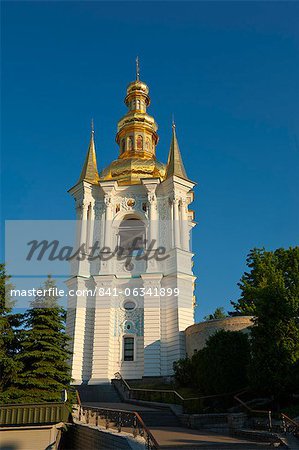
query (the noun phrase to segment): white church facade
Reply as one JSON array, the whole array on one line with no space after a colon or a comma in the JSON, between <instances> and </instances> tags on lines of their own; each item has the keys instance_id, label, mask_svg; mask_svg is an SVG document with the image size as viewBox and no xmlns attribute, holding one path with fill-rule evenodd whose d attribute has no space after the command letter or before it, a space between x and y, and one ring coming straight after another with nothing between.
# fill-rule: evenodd
<instances>
[{"instance_id":1,"label":"white church facade","mask_svg":"<svg viewBox=\"0 0 299 450\"><path fill-rule=\"evenodd\" d=\"M193 199L194 183L187 178L179 148L174 123L167 165L160 163L155 156L158 139L156 122L146 111L150 103L149 88L138 78L128 86L125 101L128 111L118 124L116 139L119 149L119 157L99 173L97 166L93 129L85 162L78 183L69 190L75 201L78 227L77 242L81 256L72 262L72 277L66 282L70 293L80 291L80 295L69 295L67 317L67 332L71 338L72 364L73 384L97 384L109 381L117 371L126 379L136 379L148 376L167 376L173 374L173 362L186 356L186 351L184 330L194 323L194 281L192 255L190 241L194 218L189 206Z\"/></svg>"}]
</instances>

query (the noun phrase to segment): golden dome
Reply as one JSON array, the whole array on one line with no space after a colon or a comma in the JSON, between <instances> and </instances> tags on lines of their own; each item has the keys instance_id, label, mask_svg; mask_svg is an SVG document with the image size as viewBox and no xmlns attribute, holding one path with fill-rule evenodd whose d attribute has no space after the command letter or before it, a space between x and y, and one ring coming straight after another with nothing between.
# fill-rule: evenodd
<instances>
[{"instance_id":1,"label":"golden dome","mask_svg":"<svg viewBox=\"0 0 299 450\"><path fill-rule=\"evenodd\" d=\"M164 181L166 170L165 165L152 158L150 159L146 158L132 157L131 158L121 159L114 160L106 169L104 169L100 175L100 181L107 180L117 180L121 184L127 185L134 184L140 184L142 178L159 178Z\"/></svg>"},{"instance_id":2,"label":"golden dome","mask_svg":"<svg viewBox=\"0 0 299 450\"><path fill-rule=\"evenodd\" d=\"M92 125L91 138L89 147L83 168L80 177L79 182L86 181L92 184L97 184L102 181L117 181L121 185L141 184L142 179L151 178L159 178L163 182L166 178L177 177L188 180L182 159L176 135L175 125L173 122L172 133L172 138L167 165L156 160L156 149L159 139L157 132L158 127L153 117L147 114L147 108L150 104L149 89L147 85L139 79L139 61L137 57L136 62L136 80L130 83L127 88L127 92L124 101L128 109L127 113L119 120L117 128L116 141L119 147L119 154L118 159L114 160L98 175L95 151L93 122Z\"/></svg>"},{"instance_id":3,"label":"golden dome","mask_svg":"<svg viewBox=\"0 0 299 450\"><path fill-rule=\"evenodd\" d=\"M100 173L100 181L111 180L116 180L121 184L140 184L142 178L158 178L165 180L166 166L156 160L156 146L159 139L157 133L158 127L153 117L147 114L146 110L150 103L149 90L148 86L138 78L127 86L127 93L124 101L129 111L121 118L118 124L116 139L120 151L118 159L114 161Z\"/></svg>"}]
</instances>

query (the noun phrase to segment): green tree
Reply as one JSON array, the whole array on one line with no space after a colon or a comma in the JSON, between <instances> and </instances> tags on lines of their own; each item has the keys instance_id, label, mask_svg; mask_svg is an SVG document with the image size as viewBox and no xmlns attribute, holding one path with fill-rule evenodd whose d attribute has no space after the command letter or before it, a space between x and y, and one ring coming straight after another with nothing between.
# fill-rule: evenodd
<instances>
[{"instance_id":1,"label":"green tree","mask_svg":"<svg viewBox=\"0 0 299 450\"><path fill-rule=\"evenodd\" d=\"M17 356L17 360L21 363L23 367L17 378L12 395L17 401L59 401L61 397L61 391L68 387L71 380L70 371L68 360L70 353L68 349L68 343L69 339L65 332L65 310L58 305L58 298L55 294L56 282L49 276L40 289L44 291L43 295L37 296L24 316L24 328L22 331L22 346L21 350Z\"/></svg>"},{"instance_id":2,"label":"green tree","mask_svg":"<svg viewBox=\"0 0 299 450\"><path fill-rule=\"evenodd\" d=\"M222 319L228 317L223 307L217 307L214 312L213 314L210 314L204 317L204 321L206 321L218 319Z\"/></svg>"},{"instance_id":3,"label":"green tree","mask_svg":"<svg viewBox=\"0 0 299 450\"><path fill-rule=\"evenodd\" d=\"M197 388L202 392L207 395L233 392L246 387L248 383L247 375L247 371L250 358L250 348L247 334L237 331L231 331L219 330L208 339L204 348L192 356L192 371L194 380Z\"/></svg>"},{"instance_id":4,"label":"green tree","mask_svg":"<svg viewBox=\"0 0 299 450\"><path fill-rule=\"evenodd\" d=\"M241 295L238 301L232 303L236 311L244 314L253 314L255 317L251 335L252 361L250 371L250 380L253 388L264 393L273 394L277 397L289 393L294 387L294 380L298 371L299 349L299 247L285 249L278 249L272 252L264 249L253 249L248 256L247 265L250 270L244 273L239 284Z\"/></svg>"},{"instance_id":5,"label":"green tree","mask_svg":"<svg viewBox=\"0 0 299 450\"><path fill-rule=\"evenodd\" d=\"M174 375L176 381L181 387L190 386L193 382L192 375L193 377L192 371L193 373L193 367L191 359L187 358L183 359L181 359L173 363Z\"/></svg>"},{"instance_id":6,"label":"green tree","mask_svg":"<svg viewBox=\"0 0 299 450\"><path fill-rule=\"evenodd\" d=\"M16 329L20 322L20 314L12 314L12 310L14 303L11 298L10 292L13 287L10 282L10 278L6 273L4 264L0 264L0 375L0 402L7 402L7 391L10 387L15 379L18 371L21 367L19 362L16 359L16 354L18 350L18 341L16 335Z\"/></svg>"}]
</instances>

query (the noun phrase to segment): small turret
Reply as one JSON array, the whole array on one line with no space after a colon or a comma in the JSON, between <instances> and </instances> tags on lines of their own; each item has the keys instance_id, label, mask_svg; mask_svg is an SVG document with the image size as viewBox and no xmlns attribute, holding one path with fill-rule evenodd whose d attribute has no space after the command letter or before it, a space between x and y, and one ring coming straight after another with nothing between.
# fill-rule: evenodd
<instances>
[{"instance_id":1,"label":"small turret","mask_svg":"<svg viewBox=\"0 0 299 450\"><path fill-rule=\"evenodd\" d=\"M89 146L88 150L78 183L79 182L82 181L86 181L91 183L93 184L97 184L99 180L99 176L97 167L96 154L94 138L94 129L93 122L92 120L91 130L91 134Z\"/></svg>"},{"instance_id":2,"label":"small turret","mask_svg":"<svg viewBox=\"0 0 299 450\"><path fill-rule=\"evenodd\" d=\"M182 159L176 134L176 127L174 121L172 127L172 138L171 143L166 170L166 179L172 176L176 176L188 180L188 178L184 166Z\"/></svg>"}]
</instances>

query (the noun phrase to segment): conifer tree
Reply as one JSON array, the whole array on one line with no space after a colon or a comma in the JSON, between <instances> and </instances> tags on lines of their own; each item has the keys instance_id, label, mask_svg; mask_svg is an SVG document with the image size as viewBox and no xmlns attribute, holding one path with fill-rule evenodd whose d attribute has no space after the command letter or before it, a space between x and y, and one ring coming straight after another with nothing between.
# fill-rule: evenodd
<instances>
[{"instance_id":1,"label":"conifer tree","mask_svg":"<svg viewBox=\"0 0 299 450\"><path fill-rule=\"evenodd\" d=\"M18 342L16 336L16 332L15 328L19 325L20 315L16 314L12 314L12 310L14 303L11 297L10 292L13 286L10 282L10 278L6 273L4 264L0 264L0 376L0 401L6 404L9 400L9 395L7 395L7 391L11 386L16 377L18 370L20 370L20 364L16 359L16 354L18 350Z\"/></svg>"},{"instance_id":2,"label":"conifer tree","mask_svg":"<svg viewBox=\"0 0 299 450\"><path fill-rule=\"evenodd\" d=\"M15 386L18 391L17 395L19 400L25 402L60 401L61 397L61 391L67 388L71 379L68 361L70 354L68 347L68 343L69 339L65 332L65 310L58 305L58 298L55 292L56 284L54 280L49 276L40 289L43 291L43 295L38 295L31 304L31 308L24 314L24 328L22 331L22 348L17 357L18 361L22 364L23 368L19 374Z\"/></svg>"}]
</instances>

